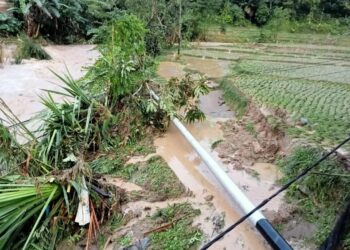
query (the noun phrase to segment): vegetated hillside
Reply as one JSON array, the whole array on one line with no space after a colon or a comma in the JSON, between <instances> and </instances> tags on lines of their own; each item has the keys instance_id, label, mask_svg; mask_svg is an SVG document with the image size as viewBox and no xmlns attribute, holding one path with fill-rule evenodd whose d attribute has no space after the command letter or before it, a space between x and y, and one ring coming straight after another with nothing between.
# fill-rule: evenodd
<instances>
[{"instance_id":1,"label":"vegetated hillside","mask_svg":"<svg viewBox=\"0 0 350 250\"><path fill-rule=\"evenodd\" d=\"M9 36L24 32L30 37L37 37L41 36L57 43L74 43L85 40L90 40L94 42L100 42L104 40L109 24L119 18L125 13L132 13L139 17L143 22L148 30L145 37L147 49L151 54L159 54L161 50L181 40L198 40L244 41L274 41L290 39L297 43L298 38L294 40L293 37L302 37L290 35L287 33L318 33L338 35L347 35L350 23L348 18L350 10L345 1L332 1L328 0L316 1L284 1L256 0L252 1L242 0L213 0L207 1L201 0L181 1L175 0L147 1L131 0L123 1L119 0L99 1L40 0L36 1L28 0L10 0L14 7L8 14L1 14L0 23L0 34ZM249 27L242 32L235 32L235 30L243 30L237 27Z\"/></svg>"}]
</instances>

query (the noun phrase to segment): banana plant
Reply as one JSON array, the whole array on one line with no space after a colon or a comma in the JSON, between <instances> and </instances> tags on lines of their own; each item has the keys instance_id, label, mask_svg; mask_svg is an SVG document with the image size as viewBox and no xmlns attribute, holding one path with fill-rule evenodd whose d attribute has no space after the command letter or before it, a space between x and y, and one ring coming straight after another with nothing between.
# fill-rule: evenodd
<instances>
[{"instance_id":1,"label":"banana plant","mask_svg":"<svg viewBox=\"0 0 350 250\"><path fill-rule=\"evenodd\" d=\"M61 4L59 0L20 0L19 2L20 10L23 15L25 20L26 32L29 37L35 37L39 35L41 26L47 19L60 18L60 13L59 11Z\"/></svg>"}]
</instances>

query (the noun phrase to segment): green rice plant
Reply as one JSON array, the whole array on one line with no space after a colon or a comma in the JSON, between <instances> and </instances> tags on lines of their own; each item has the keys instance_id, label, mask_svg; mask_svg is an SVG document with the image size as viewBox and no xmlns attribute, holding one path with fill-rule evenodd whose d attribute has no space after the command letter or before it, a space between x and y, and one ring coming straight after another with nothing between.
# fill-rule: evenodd
<instances>
[{"instance_id":1,"label":"green rice plant","mask_svg":"<svg viewBox=\"0 0 350 250\"><path fill-rule=\"evenodd\" d=\"M339 141L350 133L348 112L350 100L350 86L345 84L340 84L324 82L291 79L269 76L240 74L230 78L232 85L261 105L266 105L272 108L281 108L289 113L295 120L296 124L302 117L308 119L308 126L297 128L301 131L317 142L326 146ZM308 133L313 130L315 133Z\"/></svg>"},{"instance_id":2,"label":"green rice plant","mask_svg":"<svg viewBox=\"0 0 350 250\"><path fill-rule=\"evenodd\" d=\"M50 60L51 58L49 54L37 43L32 39L22 34L19 38L20 43L15 55L15 59L19 64L22 59L27 59L34 58L40 60Z\"/></svg>"},{"instance_id":3,"label":"green rice plant","mask_svg":"<svg viewBox=\"0 0 350 250\"><path fill-rule=\"evenodd\" d=\"M249 101L241 91L228 79L224 79L220 84L221 87L224 93L223 94L224 98L226 102L234 111L237 117L241 117L245 114L249 104Z\"/></svg>"}]
</instances>

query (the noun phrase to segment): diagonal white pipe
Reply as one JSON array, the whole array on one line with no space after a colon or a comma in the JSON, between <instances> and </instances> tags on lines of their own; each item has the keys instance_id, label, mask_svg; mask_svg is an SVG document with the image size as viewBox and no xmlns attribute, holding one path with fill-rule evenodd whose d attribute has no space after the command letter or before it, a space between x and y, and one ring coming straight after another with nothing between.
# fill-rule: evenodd
<instances>
[{"instance_id":1,"label":"diagonal white pipe","mask_svg":"<svg viewBox=\"0 0 350 250\"><path fill-rule=\"evenodd\" d=\"M192 146L198 154L206 164L210 170L227 192L232 200L237 204L244 214L251 212L255 207L251 202L239 188L231 179L225 172L222 168L204 148L200 144L192 135L181 122L179 119L175 118L172 121L174 124L185 138ZM265 218L260 211L257 211L248 218L255 227L258 221ZM155 100L159 101L160 98L151 90L150 92L152 96Z\"/></svg>"}]
</instances>

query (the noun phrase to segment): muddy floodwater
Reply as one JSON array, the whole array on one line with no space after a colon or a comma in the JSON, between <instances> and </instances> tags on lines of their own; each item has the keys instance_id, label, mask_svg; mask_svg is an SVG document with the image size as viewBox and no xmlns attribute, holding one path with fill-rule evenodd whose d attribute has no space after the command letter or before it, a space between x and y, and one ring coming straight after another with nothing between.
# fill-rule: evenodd
<instances>
[{"instance_id":1,"label":"muddy floodwater","mask_svg":"<svg viewBox=\"0 0 350 250\"><path fill-rule=\"evenodd\" d=\"M204 198L210 195L213 197L212 201L215 213L225 213L225 227L230 225L240 218L241 214L236 204L232 201L201 159L190 145L182 136L173 124L167 133L154 141L157 148L157 153L163 157L185 186L192 191L198 202L205 202ZM200 107L208 117L206 121L193 124L187 124L186 126L191 133L200 143L221 165L224 170L241 189L253 203L256 205L277 189L275 182L280 178L280 174L275 165L266 163L255 163L253 168L258 174L254 176L242 170L236 170L222 163L217 152L210 147L215 142L223 139L223 133L220 127L220 122L234 118L234 114L224 103L222 99L222 92L219 90L215 90L200 99ZM212 249L270 249L260 234L247 222L242 224L213 246ZM176 70L165 70L170 64L161 64L161 72L168 72L162 76L168 78L174 75L181 75L181 68L178 64L172 63L172 67L177 66ZM277 198L266 206L264 210L277 211L281 205L281 199ZM202 231L210 238L216 235L210 225L201 225ZM207 211L202 209L202 216L210 217L211 210ZM209 62L211 68L214 68L213 62ZM216 70L215 77L219 75ZM198 65L195 66L198 71ZM206 67L203 64L201 68Z\"/></svg>"},{"instance_id":2,"label":"muddy floodwater","mask_svg":"<svg viewBox=\"0 0 350 250\"><path fill-rule=\"evenodd\" d=\"M5 64L0 70L0 96L21 120L27 119L44 108L40 101L40 95L44 94L42 89L59 90L61 84L57 78L51 73L50 69L60 74L66 73L66 66L75 80L81 77L85 74L84 68L92 64L98 56L98 52L90 45L81 45L77 46L48 46L44 48L53 59L46 61L26 60L20 65ZM196 208L201 208L201 215L194 221L203 231L207 240L218 234L213 228L213 223L207 218L213 218L213 214L224 215L224 227L231 225L242 215L234 202L230 198L191 146L174 126L170 126L169 130L162 136L155 139L157 154L163 157L184 185L194 196L181 198L183 202L188 200ZM208 117L205 121L186 125L189 130L201 144L221 165L224 170L254 204L258 204L276 189L275 181L281 176L275 165L262 162L255 163L253 168L259 175L255 176L244 171L235 169L224 164L216 151L212 149L212 143L224 139L220 123L234 118L234 113L223 103L221 90L213 90L206 96L200 97L200 107ZM211 249L270 249L262 237L253 226L247 222L242 224L214 245ZM208 65L200 59L189 59L184 58L189 68L206 74L212 78L222 77L228 72L228 63L212 60L208 61ZM158 70L158 74L166 79L173 77L181 77L185 75L185 66L175 62L162 62ZM139 186L128 183L120 179L111 177L109 181L128 190L140 190ZM280 199L275 199L264 208L271 211L278 211L282 203ZM130 208L135 207L150 206L149 202L138 201L140 202L129 203ZM162 208L176 201L168 201L152 204ZM132 159L137 162L146 159Z\"/></svg>"},{"instance_id":3,"label":"muddy floodwater","mask_svg":"<svg viewBox=\"0 0 350 250\"><path fill-rule=\"evenodd\" d=\"M20 119L25 120L31 117L37 112L42 110L43 106L40 101L40 96L44 95L43 89L60 90L61 81L49 70L51 70L59 74L67 73L67 68L74 79L80 79L85 73L84 67L92 65L98 56L98 52L94 50L94 46L88 45L72 45L68 46L48 46L44 48L53 59L40 61L36 60L23 60L22 64L17 65L6 63L0 70L0 96Z\"/></svg>"},{"instance_id":4,"label":"muddy floodwater","mask_svg":"<svg viewBox=\"0 0 350 250\"><path fill-rule=\"evenodd\" d=\"M204 197L210 195L214 196L212 202L217 212L224 212L225 216L225 226L232 224L240 217L236 204L226 195L225 191L217 181L193 149L174 126L171 126L168 132L162 137L158 138L155 142L157 149L157 153L163 157L185 186L191 190L198 199L204 201ZM262 163L256 164L255 168L259 173L259 178L250 175L243 171L231 169L222 164L223 168L234 181L246 194L254 204L260 202L275 190L274 183L280 175L273 164ZM220 108L217 113L209 109L207 114L208 120L204 122L187 125L188 129L207 151L211 153L217 161L220 161L216 153L211 150L211 145L216 141L222 139L222 132L219 125L216 121L222 115L221 119L226 119L233 113L226 108L226 113ZM224 246L228 249L269 249L259 234L247 222L226 236L223 240L216 244L214 249L223 249ZM220 92L215 92L202 99L201 107L206 107L220 96ZM271 210L277 211L280 205L280 200L276 199L266 207ZM212 235L212 228L202 228L207 235ZM219 103L219 98L215 101Z\"/></svg>"}]
</instances>

